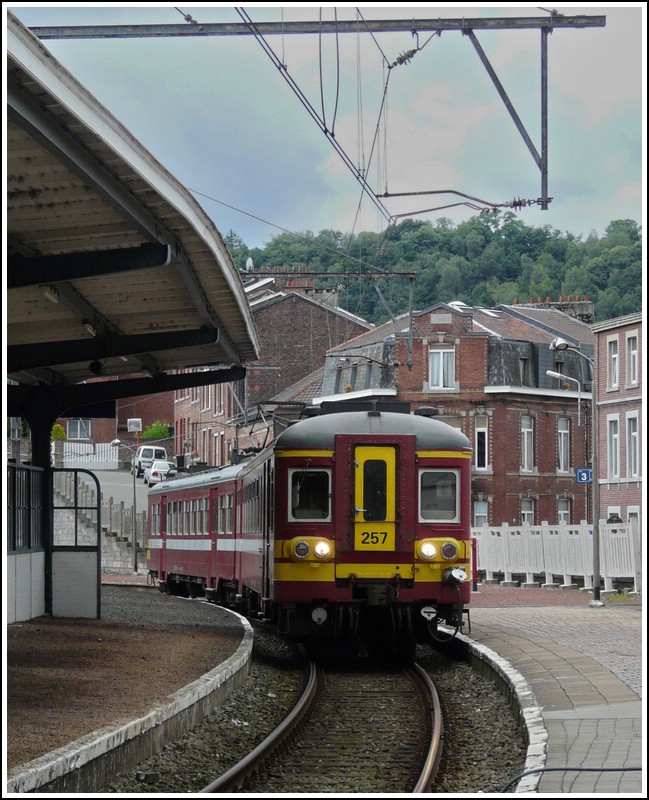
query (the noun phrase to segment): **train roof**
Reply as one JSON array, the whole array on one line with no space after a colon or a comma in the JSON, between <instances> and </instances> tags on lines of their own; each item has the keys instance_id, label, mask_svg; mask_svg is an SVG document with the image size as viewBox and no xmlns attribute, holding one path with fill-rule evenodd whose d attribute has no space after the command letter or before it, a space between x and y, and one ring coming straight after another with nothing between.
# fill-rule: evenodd
<instances>
[{"instance_id":1,"label":"train roof","mask_svg":"<svg viewBox=\"0 0 649 800\"><path fill-rule=\"evenodd\" d=\"M441 449L456 450L465 450L471 448L469 440L462 432L443 422L428 416L393 412L351 411L315 416L298 422L279 434L274 443L274 449L333 449L336 434L358 435L410 435L416 437L416 449L421 450Z\"/></svg>"},{"instance_id":2,"label":"train roof","mask_svg":"<svg viewBox=\"0 0 649 800\"><path fill-rule=\"evenodd\" d=\"M202 486L207 482L214 481L215 483L229 480L234 478L247 466L246 461L235 465L228 465L223 467L206 470L200 472L184 474L156 484L149 489L149 495L163 494L171 490L175 491L181 489L190 489L197 486Z\"/></svg>"}]
</instances>

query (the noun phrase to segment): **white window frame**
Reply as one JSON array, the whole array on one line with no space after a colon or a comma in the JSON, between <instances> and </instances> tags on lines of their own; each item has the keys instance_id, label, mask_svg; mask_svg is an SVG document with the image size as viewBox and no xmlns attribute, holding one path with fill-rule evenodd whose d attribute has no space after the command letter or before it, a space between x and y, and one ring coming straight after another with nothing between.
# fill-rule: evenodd
<instances>
[{"instance_id":1,"label":"white window frame","mask_svg":"<svg viewBox=\"0 0 649 800\"><path fill-rule=\"evenodd\" d=\"M488 500L476 500L474 503L474 527L482 527L488 525Z\"/></svg>"},{"instance_id":2,"label":"white window frame","mask_svg":"<svg viewBox=\"0 0 649 800\"><path fill-rule=\"evenodd\" d=\"M213 390L212 396L213 398L213 416L221 416L223 413L223 406L224 384L212 384Z\"/></svg>"},{"instance_id":3,"label":"white window frame","mask_svg":"<svg viewBox=\"0 0 649 800\"><path fill-rule=\"evenodd\" d=\"M566 473L570 472L571 450L570 451L571 433L570 419L566 417L559 417L557 420L557 472ZM564 428L562 431L562 424Z\"/></svg>"},{"instance_id":4,"label":"white window frame","mask_svg":"<svg viewBox=\"0 0 649 800\"><path fill-rule=\"evenodd\" d=\"M66 426L67 430L66 434L68 440L91 440L92 426L92 419L78 418L73 419L68 419ZM76 434L73 435L71 426L76 426Z\"/></svg>"},{"instance_id":5,"label":"white window frame","mask_svg":"<svg viewBox=\"0 0 649 800\"><path fill-rule=\"evenodd\" d=\"M521 498L521 524L526 525L535 525L535 508L536 504L534 499L530 498Z\"/></svg>"},{"instance_id":6,"label":"white window frame","mask_svg":"<svg viewBox=\"0 0 649 800\"><path fill-rule=\"evenodd\" d=\"M211 410L212 404L212 395L213 385L209 384L202 387L202 399L201 412L207 412Z\"/></svg>"},{"instance_id":7,"label":"white window frame","mask_svg":"<svg viewBox=\"0 0 649 800\"><path fill-rule=\"evenodd\" d=\"M638 411L634 411L626 413L626 475L627 479L640 478L640 432L639 428L640 424Z\"/></svg>"},{"instance_id":8,"label":"white window frame","mask_svg":"<svg viewBox=\"0 0 649 800\"><path fill-rule=\"evenodd\" d=\"M631 387L638 385L638 332L636 330L627 332L626 337L626 386Z\"/></svg>"},{"instance_id":9,"label":"white window frame","mask_svg":"<svg viewBox=\"0 0 649 800\"><path fill-rule=\"evenodd\" d=\"M637 530L640 531L640 506L635 505L631 506L627 506L626 512L627 522L628 524L632 525L634 520L635 520L638 527Z\"/></svg>"},{"instance_id":10,"label":"white window frame","mask_svg":"<svg viewBox=\"0 0 649 800\"><path fill-rule=\"evenodd\" d=\"M428 382L430 391L442 391L455 390L456 386L455 375L455 347L431 347L429 350L429 358L428 363L429 371Z\"/></svg>"},{"instance_id":11,"label":"white window frame","mask_svg":"<svg viewBox=\"0 0 649 800\"><path fill-rule=\"evenodd\" d=\"M570 498L558 498L557 507L557 518L559 524L570 524L571 520L572 502Z\"/></svg>"},{"instance_id":12,"label":"white window frame","mask_svg":"<svg viewBox=\"0 0 649 800\"><path fill-rule=\"evenodd\" d=\"M521 459L520 470L523 472L533 472L535 464L534 434L535 432L534 417L527 415L521 415L520 439L521 445ZM529 425L526 427L526 421L529 421Z\"/></svg>"},{"instance_id":13,"label":"white window frame","mask_svg":"<svg viewBox=\"0 0 649 800\"><path fill-rule=\"evenodd\" d=\"M606 429L607 443L607 477L609 481L620 478L620 425L619 414L607 415L607 425Z\"/></svg>"},{"instance_id":14,"label":"white window frame","mask_svg":"<svg viewBox=\"0 0 649 800\"><path fill-rule=\"evenodd\" d=\"M617 335L607 337L607 389L612 390L619 389L619 341Z\"/></svg>"}]
</instances>

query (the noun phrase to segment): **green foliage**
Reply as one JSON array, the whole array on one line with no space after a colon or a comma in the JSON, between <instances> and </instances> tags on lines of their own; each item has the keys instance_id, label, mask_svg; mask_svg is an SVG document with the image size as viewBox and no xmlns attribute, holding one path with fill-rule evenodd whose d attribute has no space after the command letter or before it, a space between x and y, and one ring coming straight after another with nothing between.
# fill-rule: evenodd
<instances>
[{"instance_id":1,"label":"green foliage","mask_svg":"<svg viewBox=\"0 0 649 800\"><path fill-rule=\"evenodd\" d=\"M354 235L325 229L316 235L309 231L302 234L279 233L262 249L249 250L233 230L224 238L240 270L250 255L257 271L273 267L314 273L316 289L339 288L341 306L376 325L408 311L411 280L393 273L413 273L412 292L414 307L418 311L444 301L461 300L468 304L487 307L539 299L586 296L594 303L597 321L642 311L642 235L640 226L632 220L613 220L602 238L592 234L585 240L547 226L533 227L525 224L512 211L498 211L476 216L458 225L443 217L435 222L406 220L390 225L384 233L364 232Z\"/></svg>"},{"instance_id":2,"label":"green foliage","mask_svg":"<svg viewBox=\"0 0 649 800\"><path fill-rule=\"evenodd\" d=\"M67 437L66 433L62 425L56 423L52 428L50 438L51 442L58 440L66 441Z\"/></svg>"},{"instance_id":3,"label":"green foliage","mask_svg":"<svg viewBox=\"0 0 649 800\"><path fill-rule=\"evenodd\" d=\"M141 438L145 440L157 440L170 438L172 436L173 426L167 422L155 421L142 432Z\"/></svg>"}]
</instances>

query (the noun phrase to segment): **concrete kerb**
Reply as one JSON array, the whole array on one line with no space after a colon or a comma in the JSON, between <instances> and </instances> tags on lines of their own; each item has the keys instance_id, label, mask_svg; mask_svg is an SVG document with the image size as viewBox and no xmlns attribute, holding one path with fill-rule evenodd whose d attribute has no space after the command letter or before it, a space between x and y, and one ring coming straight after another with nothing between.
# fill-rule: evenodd
<instances>
[{"instance_id":1,"label":"concrete kerb","mask_svg":"<svg viewBox=\"0 0 649 800\"><path fill-rule=\"evenodd\" d=\"M112 775L133 768L143 760L160 751L170 738L177 738L192 728L246 682L249 673L254 634L251 624L241 615L231 612L240 619L244 630L243 638L236 652L224 662L192 683L169 696L169 702L156 708L145 716L122 725L100 729L78 739L63 747L11 770L7 782L7 793L21 793L37 791L79 793L95 792L105 787Z\"/></svg>"},{"instance_id":2,"label":"concrete kerb","mask_svg":"<svg viewBox=\"0 0 649 800\"><path fill-rule=\"evenodd\" d=\"M525 678L507 661L491 649L470 639L459 632L456 637L466 647L471 665L482 674L498 683L501 693L508 698L514 710L518 714L527 738L527 749L524 773L534 770L540 771L521 777L514 793L538 793L538 788L542 775L541 771L546 765L549 735L542 716L541 707Z\"/></svg>"}]
</instances>

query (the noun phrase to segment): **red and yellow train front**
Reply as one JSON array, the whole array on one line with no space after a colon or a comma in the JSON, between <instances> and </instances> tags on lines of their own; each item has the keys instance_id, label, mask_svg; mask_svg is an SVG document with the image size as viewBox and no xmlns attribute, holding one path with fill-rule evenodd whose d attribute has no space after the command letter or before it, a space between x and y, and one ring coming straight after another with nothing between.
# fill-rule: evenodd
<instances>
[{"instance_id":1,"label":"red and yellow train front","mask_svg":"<svg viewBox=\"0 0 649 800\"><path fill-rule=\"evenodd\" d=\"M469 524L470 449L456 444L453 428L429 419L413 422L413 434L388 433L395 426L381 426L388 431L372 433L344 432L332 436L332 449L275 449L276 504L273 603L287 609L286 616L301 628L309 627L308 613L315 625L342 625L348 615L356 618L375 609L407 610L416 626L443 620L450 624L461 624L462 609L469 600L470 549ZM425 424L446 428L431 431Z\"/></svg>"}]
</instances>

